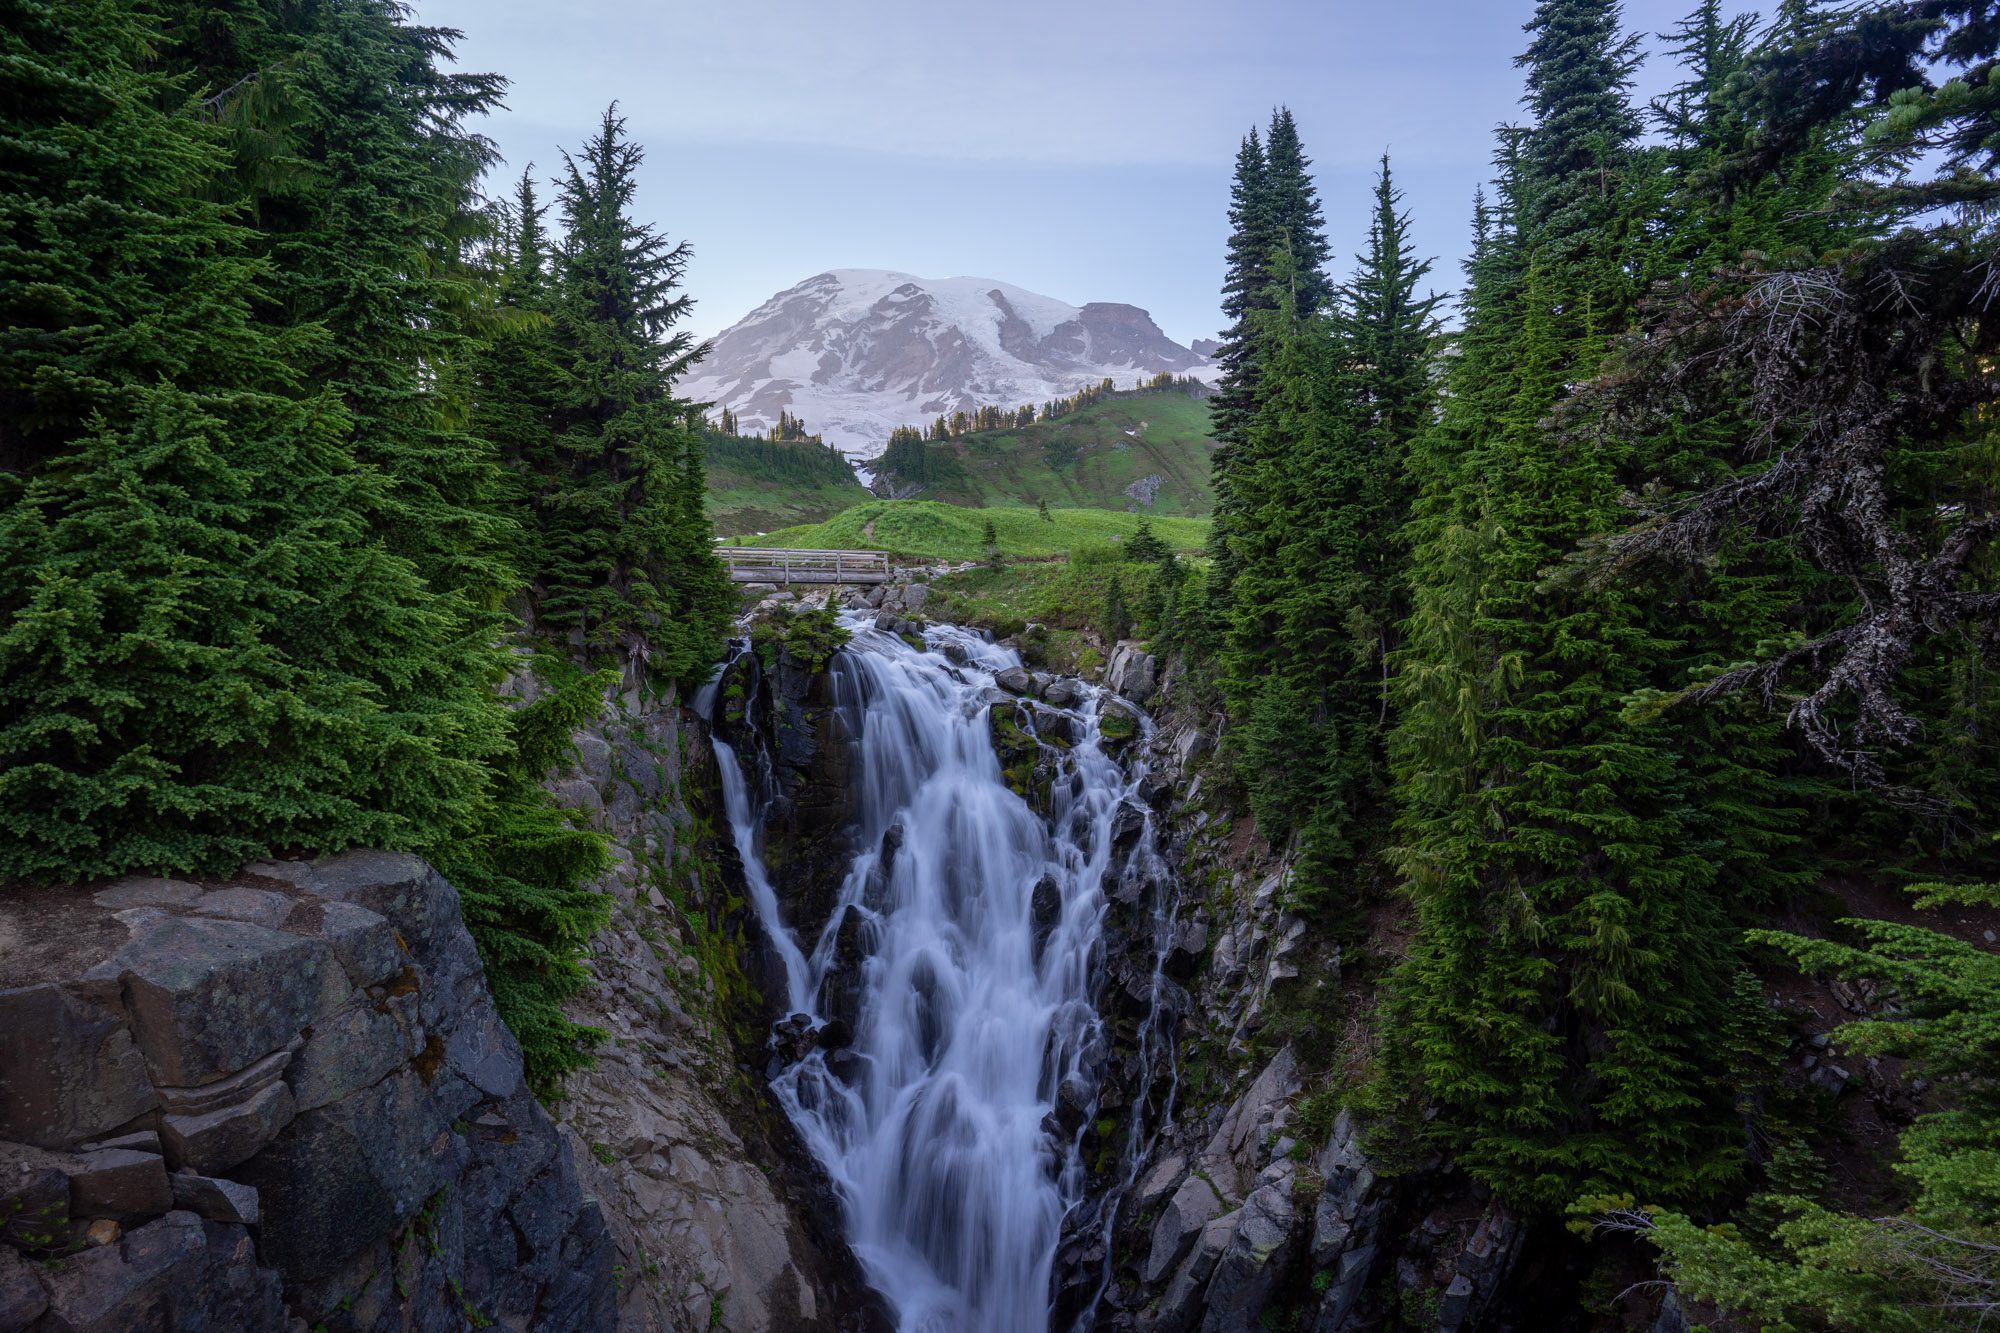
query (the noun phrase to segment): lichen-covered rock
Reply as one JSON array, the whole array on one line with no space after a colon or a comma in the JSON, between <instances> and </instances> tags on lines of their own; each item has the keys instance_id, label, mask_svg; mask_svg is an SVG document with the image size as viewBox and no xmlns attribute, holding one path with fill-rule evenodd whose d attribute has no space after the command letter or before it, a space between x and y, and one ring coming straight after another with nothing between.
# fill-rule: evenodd
<instances>
[{"instance_id":1,"label":"lichen-covered rock","mask_svg":"<svg viewBox=\"0 0 2000 1333\"><path fill-rule=\"evenodd\" d=\"M561 1331L613 1327L612 1246L601 1214L581 1190L552 1122L522 1086L519 1049L498 1018L453 888L416 857L361 852L314 862L261 863L227 884L127 879L85 896L35 889L0 900L0 937L29 943L5 959L3 1007L49 1018L0 1082L0 1126L34 1135L44 1146L0 1142L0 1186L36 1221L0 1231L7 1245L42 1261L6 1269L5 1303L23 1310L40 1300L35 1330L274 1330L302 1325L346 1333L428 1326L446 1310L464 1322Z\"/></svg>"},{"instance_id":2,"label":"lichen-covered rock","mask_svg":"<svg viewBox=\"0 0 2000 1333\"><path fill-rule=\"evenodd\" d=\"M1288 1276L1293 1258L1293 1171L1289 1162L1276 1164L1245 1200L1228 1246L1219 1259L1207 1286L1202 1333L1245 1333L1258 1326L1274 1292Z\"/></svg>"},{"instance_id":3,"label":"lichen-covered rock","mask_svg":"<svg viewBox=\"0 0 2000 1333\"><path fill-rule=\"evenodd\" d=\"M1224 1201L1212 1182L1200 1174L1189 1174L1161 1209L1151 1231L1151 1246L1142 1271L1143 1279L1150 1283L1164 1279L1187 1253L1202 1230L1224 1210Z\"/></svg>"}]
</instances>

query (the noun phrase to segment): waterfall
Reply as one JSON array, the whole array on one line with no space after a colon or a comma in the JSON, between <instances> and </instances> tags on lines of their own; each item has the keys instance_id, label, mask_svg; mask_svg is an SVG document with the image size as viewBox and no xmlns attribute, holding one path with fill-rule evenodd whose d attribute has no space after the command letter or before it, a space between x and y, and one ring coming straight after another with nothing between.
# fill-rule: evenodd
<instances>
[{"instance_id":1,"label":"waterfall","mask_svg":"<svg viewBox=\"0 0 2000 1333\"><path fill-rule=\"evenodd\" d=\"M1106 1039L1096 1005L1103 967L1106 888L1153 854L1149 818L1131 779L1100 743L1101 692L1080 686L1068 708L1020 704L994 687L994 674L1021 665L1015 655L954 626L930 626L923 651L849 614L850 643L829 665L834 702L857 746L858 849L819 938L797 939L758 856L762 796L728 745L717 743L727 809L755 909L782 957L794 1026L817 1031L816 1047L772 1078L773 1091L838 1189L852 1248L908 1333L1021 1333L1049 1326L1052 1263L1065 1215L1083 1203L1087 1173L1079 1151L1095 1109ZM1015 709L1024 731L1039 727L1068 747L1039 813L1006 784L989 729L988 709Z\"/></svg>"}]
</instances>

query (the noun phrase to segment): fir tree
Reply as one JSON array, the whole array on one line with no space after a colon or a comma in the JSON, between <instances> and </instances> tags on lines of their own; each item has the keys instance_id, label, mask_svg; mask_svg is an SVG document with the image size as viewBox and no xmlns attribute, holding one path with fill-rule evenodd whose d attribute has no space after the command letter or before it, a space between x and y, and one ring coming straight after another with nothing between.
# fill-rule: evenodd
<instances>
[{"instance_id":1,"label":"fir tree","mask_svg":"<svg viewBox=\"0 0 2000 1333\"><path fill-rule=\"evenodd\" d=\"M1641 220L1633 214L1637 124L1625 96L1633 57L1610 0L1543 0L1527 30L1528 131L1502 143L1507 230L1483 234L1453 396L1416 469L1427 490L1411 528L1418 552L1396 770L1403 799L1404 866L1420 925L1404 974L1412 1059L1441 1114L1437 1131L1467 1169L1518 1202L1557 1207L1590 1183L1627 1183L1660 1198L1711 1196L1739 1169L1732 1087L1703 1067L1706 1035L1724 1026L1735 1002L1733 951L1714 866L1692 850L1671 735L1655 721L1621 719L1621 700L1647 685L1664 646L1631 592L1563 572L1576 544L1620 524L1619 449L1602 434L1554 431L1551 419L1571 385L1602 365L1608 339L1632 321Z\"/></svg>"},{"instance_id":2,"label":"fir tree","mask_svg":"<svg viewBox=\"0 0 2000 1333\"><path fill-rule=\"evenodd\" d=\"M1311 161L1305 154L1294 119L1288 108L1280 107L1274 113L1265 142L1264 203L1273 232L1271 246L1284 248L1291 257L1293 297L1299 318L1307 318L1329 311L1333 292L1326 270L1331 257L1324 233L1324 221L1316 187L1310 175Z\"/></svg>"},{"instance_id":3,"label":"fir tree","mask_svg":"<svg viewBox=\"0 0 2000 1333\"><path fill-rule=\"evenodd\" d=\"M0 367L0 450L12 475L0 483L0 557L12 575L0 588L1 874L68 879L139 871L227 873L277 849L334 850L357 844L409 847L478 817L501 736L500 712L453 646L464 622L457 606L426 589L408 560L381 547L385 493L347 452L354 418L335 389L304 384L292 366L325 358L333 339L310 322L268 325L274 278L216 193L229 174L225 135L191 98L192 78L163 69L159 26L139 8L110 2L80 11L16 8L5 28L15 149L0 166L0 288L8 307Z\"/></svg>"},{"instance_id":4,"label":"fir tree","mask_svg":"<svg viewBox=\"0 0 2000 1333\"><path fill-rule=\"evenodd\" d=\"M629 214L642 149L624 139L624 123L613 107L576 159L566 154L560 198L565 234L558 260L553 336L565 387L555 415L554 466L540 478L537 506L547 557L535 580L537 621L580 656L612 651L628 662L649 661L665 679L691 680L707 670L717 654L731 604L730 589L712 551L705 515L701 445L688 425L689 406L673 397L672 385L702 350L686 331L676 329L691 305L678 288L690 251Z\"/></svg>"},{"instance_id":5,"label":"fir tree","mask_svg":"<svg viewBox=\"0 0 2000 1333\"><path fill-rule=\"evenodd\" d=\"M1102 628L1107 641L1113 645L1129 637L1132 627L1121 576L1115 571L1111 574L1105 593Z\"/></svg>"},{"instance_id":6,"label":"fir tree","mask_svg":"<svg viewBox=\"0 0 2000 1333\"><path fill-rule=\"evenodd\" d=\"M1211 401L1212 430L1218 446L1211 463L1215 503L1210 545L1225 579L1232 563L1226 534L1235 508L1233 489L1234 450L1254 409L1257 368L1253 332L1253 315L1268 298L1268 266L1276 234L1267 197L1267 166L1261 140L1254 129L1243 141L1236 160L1229 210L1230 228L1221 308L1228 323L1215 356L1222 373Z\"/></svg>"}]
</instances>

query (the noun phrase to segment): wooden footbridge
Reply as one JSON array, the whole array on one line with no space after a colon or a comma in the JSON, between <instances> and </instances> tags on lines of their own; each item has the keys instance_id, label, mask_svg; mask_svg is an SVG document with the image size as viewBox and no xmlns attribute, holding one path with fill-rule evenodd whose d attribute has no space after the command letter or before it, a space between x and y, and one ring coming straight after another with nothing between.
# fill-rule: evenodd
<instances>
[{"instance_id":1,"label":"wooden footbridge","mask_svg":"<svg viewBox=\"0 0 2000 1333\"><path fill-rule=\"evenodd\" d=\"M715 549L730 577L734 582L788 585L798 583L839 584L872 584L888 582L890 575L889 557L885 552L854 550L804 550L723 546Z\"/></svg>"}]
</instances>

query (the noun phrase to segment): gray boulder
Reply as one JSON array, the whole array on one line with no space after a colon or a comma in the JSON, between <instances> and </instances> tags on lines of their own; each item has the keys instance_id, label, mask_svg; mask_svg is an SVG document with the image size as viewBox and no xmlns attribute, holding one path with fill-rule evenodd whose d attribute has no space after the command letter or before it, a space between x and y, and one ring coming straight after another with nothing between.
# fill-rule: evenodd
<instances>
[{"instance_id":1,"label":"gray boulder","mask_svg":"<svg viewBox=\"0 0 2000 1333\"><path fill-rule=\"evenodd\" d=\"M1148 1284L1159 1282L1180 1262L1204 1227L1224 1211L1224 1202L1214 1185L1202 1174L1194 1174L1187 1177L1161 1209L1152 1229L1150 1250L1141 1275Z\"/></svg>"},{"instance_id":2,"label":"gray boulder","mask_svg":"<svg viewBox=\"0 0 2000 1333\"><path fill-rule=\"evenodd\" d=\"M1136 703L1144 704L1151 699L1157 688L1157 668L1155 660L1138 641L1122 640L1114 648L1107 670L1106 682L1112 690Z\"/></svg>"}]
</instances>

